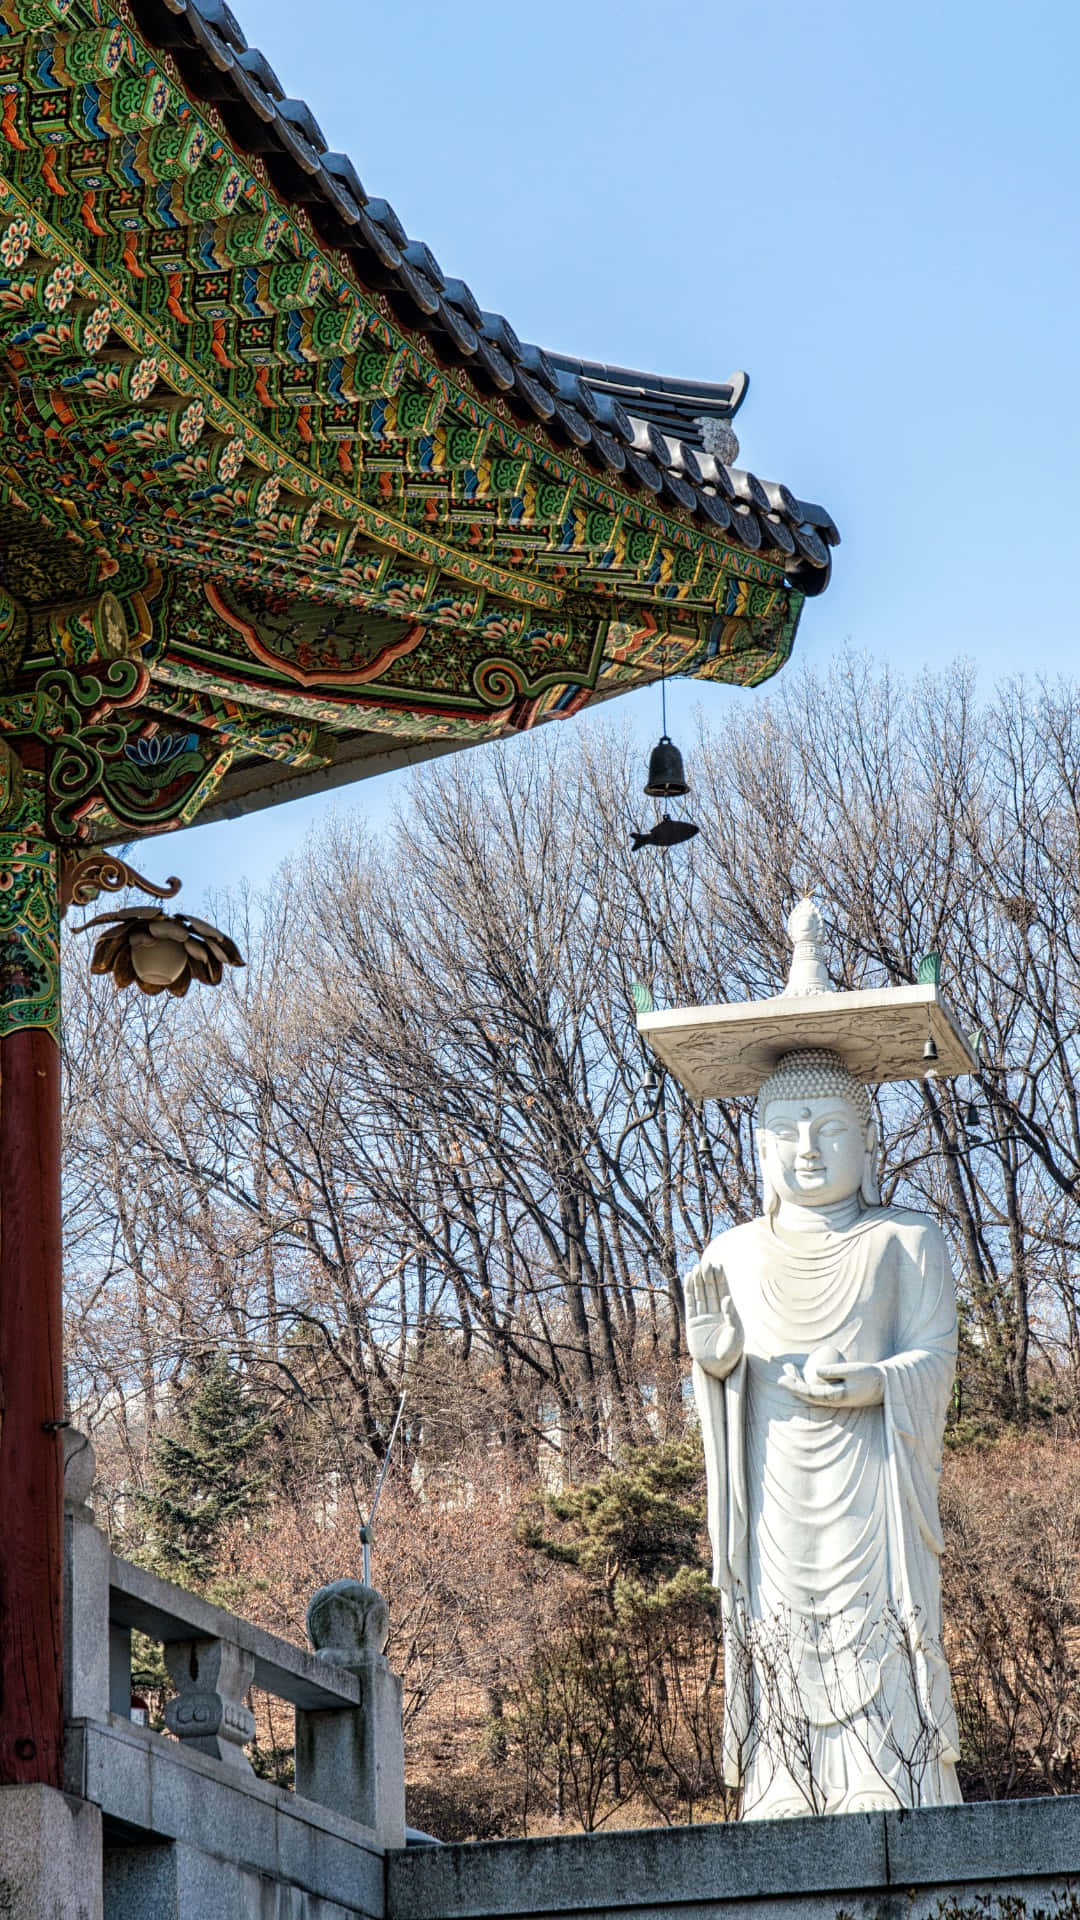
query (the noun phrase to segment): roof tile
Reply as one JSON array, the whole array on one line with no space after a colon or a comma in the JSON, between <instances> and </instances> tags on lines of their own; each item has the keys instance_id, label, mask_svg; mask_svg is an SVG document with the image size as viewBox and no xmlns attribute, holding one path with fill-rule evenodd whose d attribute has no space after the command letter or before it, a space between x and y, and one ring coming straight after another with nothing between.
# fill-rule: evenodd
<instances>
[{"instance_id":1,"label":"roof tile","mask_svg":"<svg viewBox=\"0 0 1080 1920\"><path fill-rule=\"evenodd\" d=\"M727 458L738 447L728 429L747 392L747 375L738 371L725 382L703 383L554 354L521 342L507 319L482 309L466 282L446 277L426 243L411 239L389 201L368 198L352 162L344 154L327 152L325 136L307 103L287 97L274 70L259 49L250 48L226 0L153 0L152 38L174 49L195 89L220 106L239 144L265 156L276 184L310 209L337 244L344 238L353 252L359 277L409 303L471 371L596 463L722 529L754 551L765 547L792 559L785 576L804 593L824 590L831 568L829 548L841 538L826 509L800 500L787 486L723 464L712 449L713 440Z\"/></svg>"}]
</instances>

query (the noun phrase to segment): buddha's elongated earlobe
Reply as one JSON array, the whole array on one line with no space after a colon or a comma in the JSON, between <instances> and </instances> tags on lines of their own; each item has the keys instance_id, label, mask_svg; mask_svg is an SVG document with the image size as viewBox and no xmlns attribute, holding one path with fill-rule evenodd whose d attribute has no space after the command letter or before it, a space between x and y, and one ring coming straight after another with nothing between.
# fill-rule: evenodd
<instances>
[{"instance_id":1,"label":"buddha's elongated earlobe","mask_svg":"<svg viewBox=\"0 0 1080 1920\"><path fill-rule=\"evenodd\" d=\"M881 1203L878 1169L879 1139L876 1120L872 1120L866 1131L865 1141L866 1145L863 1177L860 1187L860 1198L865 1208L879 1208Z\"/></svg>"},{"instance_id":2,"label":"buddha's elongated earlobe","mask_svg":"<svg viewBox=\"0 0 1080 1920\"><path fill-rule=\"evenodd\" d=\"M755 1149L761 1174L763 1201L763 1214L771 1225L780 1203L780 1196L773 1185L768 1170L766 1147L767 1135L765 1129L756 1129L754 1135Z\"/></svg>"}]
</instances>

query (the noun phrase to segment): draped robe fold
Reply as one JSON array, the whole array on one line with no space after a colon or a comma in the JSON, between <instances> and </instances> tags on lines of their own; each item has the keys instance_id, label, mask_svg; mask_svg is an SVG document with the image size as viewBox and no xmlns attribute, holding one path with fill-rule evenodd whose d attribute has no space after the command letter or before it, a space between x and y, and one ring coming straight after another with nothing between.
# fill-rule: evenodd
<instances>
[{"instance_id":1,"label":"draped robe fold","mask_svg":"<svg viewBox=\"0 0 1080 1920\"><path fill-rule=\"evenodd\" d=\"M762 1219L734 1229L710 1243L700 1264L723 1270L743 1333L743 1352L722 1380L694 1362L694 1386L704 1440L715 1583L723 1592L726 1638L725 1778L743 1787L744 1817L841 1810L874 1802L921 1805L957 1802L957 1730L942 1642L938 1497L942 1435L954 1373L957 1337L954 1287L944 1238L934 1223L915 1213L877 1208L866 1211L849 1231L780 1236ZM883 1402L847 1410L807 1405L779 1383L786 1362L801 1368L814 1349L825 1345L881 1371ZM724 1368L727 1338L718 1323L714 1364Z\"/></svg>"}]
</instances>

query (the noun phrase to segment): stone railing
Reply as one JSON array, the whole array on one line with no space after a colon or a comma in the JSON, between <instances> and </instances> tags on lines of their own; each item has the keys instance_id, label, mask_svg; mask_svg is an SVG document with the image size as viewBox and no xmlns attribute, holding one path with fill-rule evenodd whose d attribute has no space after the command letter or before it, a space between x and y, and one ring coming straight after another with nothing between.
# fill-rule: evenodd
<instances>
[{"instance_id":1,"label":"stone railing","mask_svg":"<svg viewBox=\"0 0 1080 1920\"><path fill-rule=\"evenodd\" d=\"M103 1824L100 1857L107 1920L131 1920L147 1911L181 1920L249 1913L380 1916L384 1910L384 1854L426 1836L406 1834L400 1683L384 1657L389 1617L380 1595L357 1581L340 1581L317 1592L307 1610L312 1650L300 1648L115 1555L85 1504L93 1458L69 1464L65 1521L66 1788ZM248 1698L252 1686L290 1704L295 1714L295 1792L257 1778L245 1749L256 1733ZM175 1692L165 1708L166 1734L132 1719L131 1638L135 1630L160 1643ZM279 1889L265 1907L267 1883Z\"/></svg>"}]
</instances>

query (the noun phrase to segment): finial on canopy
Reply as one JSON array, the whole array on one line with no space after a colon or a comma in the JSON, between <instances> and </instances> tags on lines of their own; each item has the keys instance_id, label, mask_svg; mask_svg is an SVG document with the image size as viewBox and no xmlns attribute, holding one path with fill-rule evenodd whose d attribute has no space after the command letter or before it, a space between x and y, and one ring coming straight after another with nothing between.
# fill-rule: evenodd
<instances>
[{"instance_id":1,"label":"finial on canopy","mask_svg":"<svg viewBox=\"0 0 1080 1920\"><path fill-rule=\"evenodd\" d=\"M787 920L787 931L794 949L784 996L802 996L833 991L824 959L824 923L818 907L809 896L803 896Z\"/></svg>"}]
</instances>

